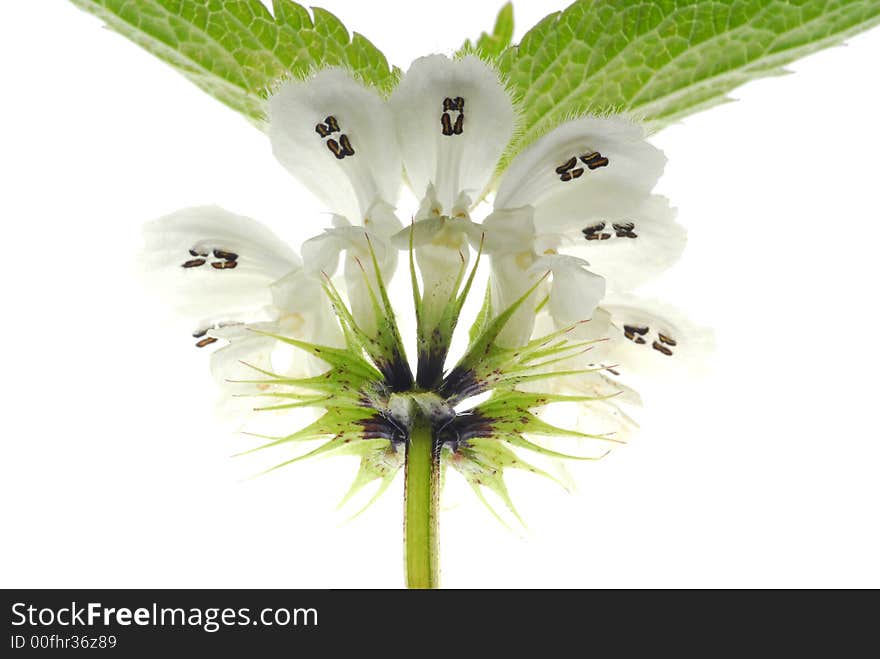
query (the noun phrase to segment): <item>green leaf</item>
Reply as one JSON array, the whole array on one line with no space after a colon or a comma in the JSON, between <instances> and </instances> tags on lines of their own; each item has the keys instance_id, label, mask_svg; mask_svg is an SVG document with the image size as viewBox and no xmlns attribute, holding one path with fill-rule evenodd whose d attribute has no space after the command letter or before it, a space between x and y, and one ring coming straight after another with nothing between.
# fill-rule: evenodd
<instances>
[{"instance_id":1,"label":"green leaf","mask_svg":"<svg viewBox=\"0 0 880 659\"><path fill-rule=\"evenodd\" d=\"M492 33L483 32L477 40L476 44L472 43L470 39L466 40L464 44L456 55L462 55L468 53L474 53L486 60L495 60L510 46L514 29L513 3L507 2L499 12Z\"/></svg>"},{"instance_id":2,"label":"green leaf","mask_svg":"<svg viewBox=\"0 0 880 659\"><path fill-rule=\"evenodd\" d=\"M301 78L320 66L341 66L347 68L366 83L387 94L396 84L400 71L390 68L384 55L359 33L351 34L334 15L320 8L312 8L312 17L306 9L290 0L273 0L273 13L259 0L71 0L76 6L99 17L111 28L171 65L205 91L261 126L265 117L265 99L269 90L282 78Z\"/></svg>"},{"instance_id":3,"label":"green leaf","mask_svg":"<svg viewBox=\"0 0 880 659\"><path fill-rule=\"evenodd\" d=\"M519 45L507 49L498 63L522 105L524 129L509 149L507 160L541 135L574 115L630 111L656 130L689 114L729 100L726 95L733 89L755 78L783 73L783 66L798 58L843 41L847 37L880 23L880 1L872 0L580 0L561 12L549 15L528 32Z\"/></svg>"}]
</instances>

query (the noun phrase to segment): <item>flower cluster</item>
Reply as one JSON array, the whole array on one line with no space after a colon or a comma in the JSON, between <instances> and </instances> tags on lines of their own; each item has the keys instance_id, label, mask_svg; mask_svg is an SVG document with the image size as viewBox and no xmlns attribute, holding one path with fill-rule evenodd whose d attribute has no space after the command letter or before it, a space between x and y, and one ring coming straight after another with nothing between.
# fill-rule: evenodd
<instances>
[{"instance_id":1,"label":"flower cluster","mask_svg":"<svg viewBox=\"0 0 880 659\"><path fill-rule=\"evenodd\" d=\"M580 116L557 126L511 158L507 150L517 130L518 107L495 70L474 55L453 59L436 55L416 60L387 99L343 70L332 68L280 84L269 100L269 135L276 158L333 213L332 225L303 244L299 254L254 220L212 207L187 209L151 223L146 230L146 262L151 275L176 294L180 310L196 318L195 345L220 347L211 355L213 374L230 393L272 399L259 409L319 408L325 411L315 423L267 444L324 440L310 455L338 450L362 457L355 490L376 479L386 486L401 467L414 413L429 417L437 459L461 472L478 493L486 486L509 503L501 474L506 467L535 470L509 447L566 457L535 438L561 436L620 442L633 425L621 405L638 403L638 395L619 381L621 377L672 373L701 358L707 338L672 309L634 296L631 291L670 266L684 248L685 234L667 200L652 193L666 162L638 124L623 116ZM412 372L394 318L403 310L390 302L386 289L402 257L410 266L417 320L417 369ZM483 257L490 263L489 287L466 352L454 366L447 364L452 336L473 277L472 265ZM541 409L558 402L577 404L576 428L562 429L541 418ZM395 211L404 184L419 198L418 212L404 225ZM290 346L294 352L279 361L278 346ZM489 392L491 397L471 406L472 397Z\"/></svg>"}]
</instances>

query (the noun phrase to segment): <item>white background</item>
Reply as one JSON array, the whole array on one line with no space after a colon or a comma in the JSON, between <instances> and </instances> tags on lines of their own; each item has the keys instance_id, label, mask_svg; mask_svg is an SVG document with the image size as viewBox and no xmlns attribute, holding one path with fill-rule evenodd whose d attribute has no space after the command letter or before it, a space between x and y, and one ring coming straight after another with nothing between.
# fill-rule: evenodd
<instances>
[{"instance_id":1,"label":"white background","mask_svg":"<svg viewBox=\"0 0 880 659\"><path fill-rule=\"evenodd\" d=\"M262 465L228 457L251 444L213 419L216 391L207 370L207 354L193 349L184 324L144 291L134 267L142 222L185 206L214 202L263 221L294 242L316 233L324 219L316 202L273 160L265 135L155 59L64 2L4 3L0 23L3 99L0 109L0 157L4 238L2 244L2 529L0 585L24 587L393 587L402 584L400 480L374 509L347 526L333 510L356 467L350 458L310 462L255 480L243 480ZM505 530L469 497L442 517L444 585L451 587L880 586L878 389L877 210L880 31L793 64L795 75L753 83L733 94L741 100L688 119L654 138L670 159L661 190L673 198L691 238L684 259L651 289L718 333L712 375L688 387L670 384L647 394L639 437L603 461L574 468L581 490L573 497L534 477L514 478L511 489L530 528L524 539ZM434 3L325 1L347 26L367 34L399 66L428 51L452 51L462 39L492 25L497 3L454 0ZM519 1L517 35L561 3Z\"/></svg>"}]
</instances>

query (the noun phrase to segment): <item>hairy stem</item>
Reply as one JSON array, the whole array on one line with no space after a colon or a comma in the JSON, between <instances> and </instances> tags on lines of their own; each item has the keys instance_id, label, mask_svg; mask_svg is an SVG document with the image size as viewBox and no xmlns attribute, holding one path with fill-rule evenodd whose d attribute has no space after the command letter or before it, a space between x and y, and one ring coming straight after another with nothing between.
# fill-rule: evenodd
<instances>
[{"instance_id":1,"label":"hairy stem","mask_svg":"<svg viewBox=\"0 0 880 659\"><path fill-rule=\"evenodd\" d=\"M439 455L435 449L432 427L430 421L417 405L413 405L414 416L406 449L405 478L405 507L404 530L406 579L408 588L421 589L437 588L439 583L438 503L439 499Z\"/></svg>"}]
</instances>

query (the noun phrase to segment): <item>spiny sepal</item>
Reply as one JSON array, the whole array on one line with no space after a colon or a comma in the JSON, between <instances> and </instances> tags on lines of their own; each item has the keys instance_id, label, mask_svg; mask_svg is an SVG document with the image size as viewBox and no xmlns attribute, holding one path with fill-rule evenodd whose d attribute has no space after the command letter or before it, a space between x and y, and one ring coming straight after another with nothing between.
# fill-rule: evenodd
<instances>
[{"instance_id":1,"label":"spiny sepal","mask_svg":"<svg viewBox=\"0 0 880 659\"><path fill-rule=\"evenodd\" d=\"M363 353L383 376L387 388L391 391L405 391L412 387L413 379L395 317L375 252L368 234L365 234L371 260L370 269L361 264L362 274L370 300L374 321L369 329L362 327L357 321L329 277L324 278L324 291L330 302L342 330L348 350L356 354Z\"/></svg>"},{"instance_id":2,"label":"spiny sepal","mask_svg":"<svg viewBox=\"0 0 880 659\"><path fill-rule=\"evenodd\" d=\"M504 311L492 319L491 299L488 293L482 310L471 330L470 343L466 353L444 379L439 390L453 406L470 397L492 390L498 391L513 390L517 385L549 378L572 376L602 370L602 368L560 370L559 366L586 352L601 340L580 341L569 338L580 323L532 340L524 345L514 348L502 346L498 341L499 334L520 306L525 303L540 284L543 278Z\"/></svg>"},{"instance_id":3,"label":"spiny sepal","mask_svg":"<svg viewBox=\"0 0 880 659\"><path fill-rule=\"evenodd\" d=\"M264 473L314 457L334 455L357 455L362 459L359 471L343 503L371 482L380 480L379 488L370 503L386 490L403 463L403 448L408 436L407 418L400 413L401 407L397 390L411 390L413 381L386 289L373 253L372 271L375 275L375 284L369 280L367 267L363 269L376 321L374 332L365 331L358 323L330 279L325 277L324 290L336 315L344 340L344 347L321 345L278 334L262 333L324 361L329 368L314 377L294 378L253 366L254 379L241 381L264 389L252 397L268 402L254 406L256 411L280 411L306 407L323 408L323 412L317 420L294 432L283 436L256 435L265 442L243 454L302 443L319 442L317 447L272 467Z\"/></svg>"},{"instance_id":4,"label":"spiny sepal","mask_svg":"<svg viewBox=\"0 0 880 659\"><path fill-rule=\"evenodd\" d=\"M416 274L415 257L416 250L413 246L414 227L410 229L410 269L417 323L417 353L418 361L416 383L421 389L434 389L441 383L453 335L458 323L463 306L470 292L482 256L482 239L480 243L475 261L466 279L467 261L463 252L458 252L460 265L456 273L445 281L426 283L425 290L420 292Z\"/></svg>"},{"instance_id":5,"label":"spiny sepal","mask_svg":"<svg viewBox=\"0 0 880 659\"><path fill-rule=\"evenodd\" d=\"M541 409L556 403L601 407L617 394L612 387L603 387L586 396L539 390L543 382L555 385L554 379L590 375L602 380L603 365L569 368L569 364L597 342L576 340L575 324L513 348L499 343L498 336L543 280L497 315L489 291L470 333L468 349L452 370L443 377L442 367L460 312L473 283L476 265L465 280L464 260L454 285L458 293L426 315L425 299L420 293L411 254L414 301L419 322L419 367L425 369L414 379L408 365L388 295L373 254L372 270L363 269L376 321L376 331L365 331L328 277L323 286L337 317L344 339L344 348L320 345L276 334L266 334L324 361L329 368L318 376L296 379L255 367L253 384L264 385L258 410L286 410L309 407L324 409L319 418L297 431L283 436L263 436L264 443L247 453L306 442L319 442L317 447L273 467L270 471L308 458L333 455L353 455L361 458L358 472L342 503L349 501L367 485L379 481L371 502L385 491L405 462L415 418L426 420L431 430L431 446L443 469L450 466L463 475L482 502L500 519L486 497L488 490L519 520L505 483L505 470L518 469L555 479L551 474L516 455L523 449L542 459L599 460L607 453L610 444L623 442L612 434L593 434L557 426L542 418ZM602 447L583 456L544 445L551 438L565 438ZM469 405L469 398L488 393L488 399ZM423 375L432 385L420 387Z\"/></svg>"},{"instance_id":6,"label":"spiny sepal","mask_svg":"<svg viewBox=\"0 0 880 659\"><path fill-rule=\"evenodd\" d=\"M479 499L498 520L507 525L486 497L484 489L493 492L509 511L522 523L508 492L504 477L505 469L520 469L549 478L566 487L558 479L521 458L512 449L523 449L547 458L592 461L602 459L609 451L608 447L593 455L575 455L554 450L530 440L532 436L555 437L567 437L579 440L603 443L623 443L613 437L606 435L593 435L552 425L535 415L537 410L552 403L571 402L587 405L604 401L605 397L572 396L511 390L499 393L484 402L456 415L438 434L438 441L442 443L444 461L464 477Z\"/></svg>"},{"instance_id":7,"label":"spiny sepal","mask_svg":"<svg viewBox=\"0 0 880 659\"><path fill-rule=\"evenodd\" d=\"M337 451L335 455L355 455L361 458L358 471L348 491L340 502L338 508L342 508L367 486L374 482L379 481L379 485L371 498L348 519L353 519L359 516L381 497L390 485L404 464L405 454L403 442L389 442L388 445L377 449L372 442L363 442L350 445Z\"/></svg>"}]
</instances>

